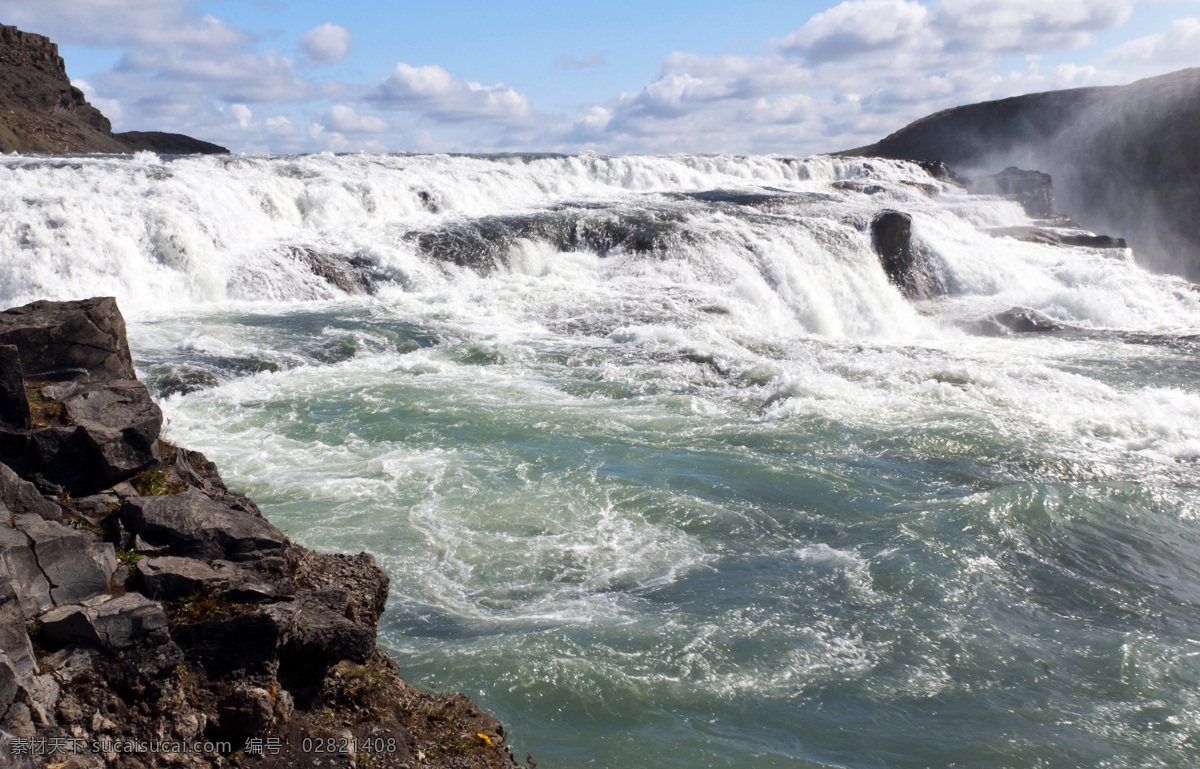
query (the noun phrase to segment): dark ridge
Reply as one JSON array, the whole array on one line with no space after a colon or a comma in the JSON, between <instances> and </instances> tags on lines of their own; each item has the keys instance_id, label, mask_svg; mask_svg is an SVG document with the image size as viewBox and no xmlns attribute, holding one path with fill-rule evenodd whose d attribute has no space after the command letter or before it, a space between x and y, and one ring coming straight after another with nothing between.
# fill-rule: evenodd
<instances>
[{"instance_id":1,"label":"dark ridge","mask_svg":"<svg viewBox=\"0 0 1200 769\"><path fill-rule=\"evenodd\" d=\"M0 25L0 152L40 153L46 154L103 153L123 154L146 149L167 154L215 153L228 151L219 146L177 134L131 132L113 136L110 121L97 109L89 103L81 90L71 84L56 44L41 35L24 32L13 26Z\"/></svg>"},{"instance_id":2,"label":"dark ridge","mask_svg":"<svg viewBox=\"0 0 1200 769\"><path fill-rule=\"evenodd\" d=\"M114 137L133 151L141 151L146 150L161 154L228 154L230 150L221 146L180 134L161 132L144 132L133 131L114 134Z\"/></svg>"},{"instance_id":3,"label":"dark ridge","mask_svg":"<svg viewBox=\"0 0 1200 769\"><path fill-rule=\"evenodd\" d=\"M947 163L957 172L995 172L1009 165L1036 169L1053 175L1059 206L1087 229L1123 233L1140 258L1155 268L1200 279L1200 147L1195 128L1200 124L1200 72L1199 68L1141 80L1126 86L1076 89L1027 95L944 110L910 124L877 143L839 154Z\"/></svg>"},{"instance_id":4,"label":"dark ridge","mask_svg":"<svg viewBox=\"0 0 1200 769\"><path fill-rule=\"evenodd\" d=\"M522 215L487 217L449 225L432 231L412 233L409 237L415 240L421 252L435 259L486 272L506 263L507 252L518 239L527 239L551 243L557 251L588 251L603 256L617 252L664 255L672 243L688 237L682 226L684 219L682 215L668 212L636 212L602 215L580 210L569 210Z\"/></svg>"}]
</instances>

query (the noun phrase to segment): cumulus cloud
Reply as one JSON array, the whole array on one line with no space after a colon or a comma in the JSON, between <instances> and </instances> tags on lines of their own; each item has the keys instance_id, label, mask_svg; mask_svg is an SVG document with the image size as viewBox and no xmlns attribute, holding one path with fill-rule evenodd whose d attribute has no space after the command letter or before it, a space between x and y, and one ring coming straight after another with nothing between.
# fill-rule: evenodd
<instances>
[{"instance_id":1,"label":"cumulus cloud","mask_svg":"<svg viewBox=\"0 0 1200 769\"><path fill-rule=\"evenodd\" d=\"M942 0L929 21L948 51L989 51L1005 53L1030 53L1079 48L1092 42L1094 33L1116 28L1127 20L1136 0L991 0Z\"/></svg>"},{"instance_id":2,"label":"cumulus cloud","mask_svg":"<svg viewBox=\"0 0 1200 769\"><path fill-rule=\"evenodd\" d=\"M342 60L346 55L353 40L353 35L348 29L331 23L327 23L308 31L300 39L300 44L307 60L311 63L331 64Z\"/></svg>"},{"instance_id":3,"label":"cumulus cloud","mask_svg":"<svg viewBox=\"0 0 1200 769\"><path fill-rule=\"evenodd\" d=\"M352 107L344 105L335 105L325 112L321 122L327 129L345 134L380 133L388 130L388 123L379 117L359 115Z\"/></svg>"},{"instance_id":4,"label":"cumulus cloud","mask_svg":"<svg viewBox=\"0 0 1200 769\"><path fill-rule=\"evenodd\" d=\"M783 39L779 46L784 52L800 56L812 63L847 59L867 52L888 51L914 44L924 34L927 9L919 3L905 0L850 0L816 15L800 29Z\"/></svg>"},{"instance_id":5,"label":"cumulus cloud","mask_svg":"<svg viewBox=\"0 0 1200 769\"><path fill-rule=\"evenodd\" d=\"M415 67L399 62L389 77L384 81L369 99L380 108L423 113L436 120L450 123L481 119L487 119L499 122L524 122L532 116L532 111L525 95L501 83L489 86L461 78L436 65Z\"/></svg>"},{"instance_id":6,"label":"cumulus cloud","mask_svg":"<svg viewBox=\"0 0 1200 769\"><path fill-rule=\"evenodd\" d=\"M190 0L42 0L32 3L27 0L0 0L0 15L6 23L43 34L58 42L103 47L142 44L160 46L180 46L196 50L227 50L255 42L257 36L210 15L195 15L189 12Z\"/></svg>"},{"instance_id":7,"label":"cumulus cloud","mask_svg":"<svg viewBox=\"0 0 1200 769\"><path fill-rule=\"evenodd\" d=\"M1119 45L1107 54L1104 60L1107 64L1125 66L1140 70L1150 68L1180 68L1200 65L1200 18L1183 18L1173 22L1167 33L1147 36Z\"/></svg>"}]
</instances>

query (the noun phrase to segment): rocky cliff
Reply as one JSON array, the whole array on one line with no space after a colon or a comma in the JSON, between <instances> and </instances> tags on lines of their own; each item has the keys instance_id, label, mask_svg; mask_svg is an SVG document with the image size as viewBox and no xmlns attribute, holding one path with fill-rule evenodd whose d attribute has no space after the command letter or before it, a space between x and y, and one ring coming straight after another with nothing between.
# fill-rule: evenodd
<instances>
[{"instance_id":1,"label":"rocky cliff","mask_svg":"<svg viewBox=\"0 0 1200 769\"><path fill-rule=\"evenodd\" d=\"M143 149L176 154L229 152L225 148L176 134L144 133L113 134L109 120L87 101L82 91L72 86L56 44L44 36L23 32L13 26L0 26L0 152L45 153L127 153Z\"/></svg>"},{"instance_id":2,"label":"rocky cliff","mask_svg":"<svg viewBox=\"0 0 1200 769\"><path fill-rule=\"evenodd\" d=\"M843 153L925 161L943 161L959 173L970 175L1015 166L1048 172L1053 178L1059 207L1089 229L1119 232L1126 237L1142 262L1200 280L1200 142L1196 141L1196 126L1200 124L1200 69L1189 69L1119 87L1089 88L1034 94L955 108L926 117L872 145Z\"/></svg>"},{"instance_id":3,"label":"rocky cliff","mask_svg":"<svg viewBox=\"0 0 1200 769\"><path fill-rule=\"evenodd\" d=\"M69 302L40 302L0 313L0 767L155 767L167 765L297 767L514 767L501 725L461 695L438 699L409 687L374 641L390 583L369 554L337 555L316 553L290 541L262 515L252 500L226 486L212 461L160 438L162 414L134 373L123 320L113 298Z\"/></svg>"}]
</instances>

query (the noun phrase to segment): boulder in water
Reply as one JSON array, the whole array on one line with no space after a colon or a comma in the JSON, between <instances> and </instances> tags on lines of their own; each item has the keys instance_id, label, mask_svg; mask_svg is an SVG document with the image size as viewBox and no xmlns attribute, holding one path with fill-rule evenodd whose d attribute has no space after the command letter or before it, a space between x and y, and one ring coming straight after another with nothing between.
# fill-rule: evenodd
<instances>
[{"instance_id":1,"label":"boulder in water","mask_svg":"<svg viewBox=\"0 0 1200 769\"><path fill-rule=\"evenodd\" d=\"M912 274L915 260L912 242L913 229L911 216L902 212L891 210L886 210L875 216L871 224L872 244L889 279L911 296L915 295L915 284Z\"/></svg>"}]
</instances>

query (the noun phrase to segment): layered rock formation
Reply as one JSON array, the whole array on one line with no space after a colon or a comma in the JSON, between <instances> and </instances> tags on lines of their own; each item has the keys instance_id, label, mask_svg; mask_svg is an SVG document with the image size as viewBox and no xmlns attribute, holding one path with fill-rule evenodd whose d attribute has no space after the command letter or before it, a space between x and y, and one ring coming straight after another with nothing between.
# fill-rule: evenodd
<instances>
[{"instance_id":1,"label":"layered rock formation","mask_svg":"<svg viewBox=\"0 0 1200 769\"><path fill-rule=\"evenodd\" d=\"M200 453L173 446L159 437L162 414L134 374L121 316L112 298L73 302L41 302L0 313L0 767L152 767L169 765L226 766L514 767L501 725L461 695L440 699L418 692L398 677L396 665L375 645L376 625L387 599L388 578L365 553L354 556L318 554L293 543L264 518L252 500L224 486L217 468Z\"/></svg>"},{"instance_id":2,"label":"layered rock formation","mask_svg":"<svg viewBox=\"0 0 1200 769\"><path fill-rule=\"evenodd\" d=\"M1200 144L1195 139L1195 126L1200 125L1200 69L1189 69L1119 87L1089 88L1034 94L955 108L923 118L872 145L843 153L923 161L942 161L963 175L995 171L1013 165L1045 171L1054 177L1059 207L1089 229L1123 233L1144 262L1200 280Z\"/></svg>"},{"instance_id":3,"label":"layered rock formation","mask_svg":"<svg viewBox=\"0 0 1200 769\"><path fill-rule=\"evenodd\" d=\"M71 84L56 45L44 36L23 32L15 27L0 25L0 152L45 153L127 153L145 149L172 154L229 152L225 148L177 134L141 133L112 134L110 122L101 112L88 103L82 91Z\"/></svg>"}]
</instances>

